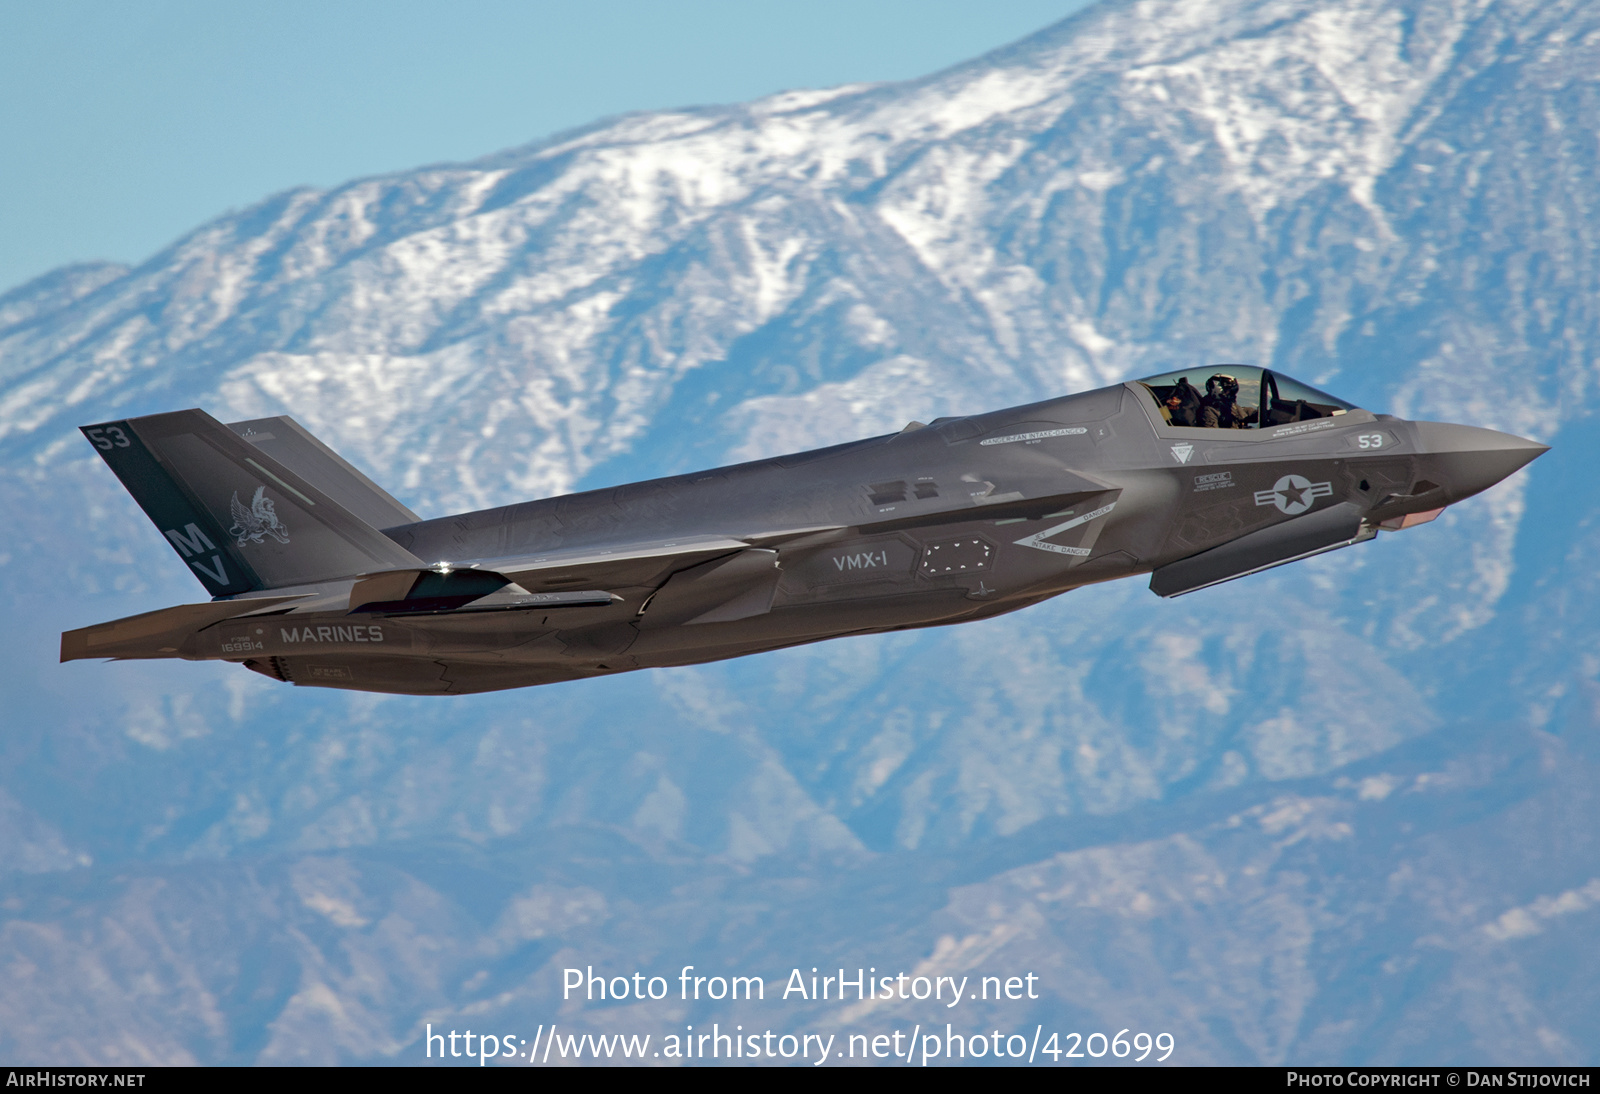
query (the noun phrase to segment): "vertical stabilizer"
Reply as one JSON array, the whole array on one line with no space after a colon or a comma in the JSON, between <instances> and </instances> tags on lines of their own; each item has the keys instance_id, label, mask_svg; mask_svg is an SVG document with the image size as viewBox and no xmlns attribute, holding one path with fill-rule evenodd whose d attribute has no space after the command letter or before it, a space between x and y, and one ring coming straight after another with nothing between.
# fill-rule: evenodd
<instances>
[{"instance_id":1,"label":"vertical stabilizer","mask_svg":"<svg viewBox=\"0 0 1600 1094\"><path fill-rule=\"evenodd\" d=\"M230 423L228 427L262 452L309 482L313 482L354 516L379 529L417 523L422 519L287 415Z\"/></svg>"},{"instance_id":2,"label":"vertical stabilizer","mask_svg":"<svg viewBox=\"0 0 1600 1094\"><path fill-rule=\"evenodd\" d=\"M196 409L81 427L82 431L158 529L213 597L338 579L376 570L421 566L420 561L303 474L289 468L206 413Z\"/></svg>"}]
</instances>

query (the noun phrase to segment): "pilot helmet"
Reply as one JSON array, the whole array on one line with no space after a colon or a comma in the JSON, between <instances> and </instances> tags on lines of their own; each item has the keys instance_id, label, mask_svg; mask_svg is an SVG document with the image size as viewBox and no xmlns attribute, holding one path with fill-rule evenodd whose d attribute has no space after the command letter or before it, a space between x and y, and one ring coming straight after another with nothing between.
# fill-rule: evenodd
<instances>
[{"instance_id":1,"label":"pilot helmet","mask_svg":"<svg viewBox=\"0 0 1600 1094\"><path fill-rule=\"evenodd\" d=\"M1214 375L1207 380L1206 384L1208 392L1218 394L1230 400L1237 398L1240 386L1238 380L1232 376L1218 373Z\"/></svg>"}]
</instances>

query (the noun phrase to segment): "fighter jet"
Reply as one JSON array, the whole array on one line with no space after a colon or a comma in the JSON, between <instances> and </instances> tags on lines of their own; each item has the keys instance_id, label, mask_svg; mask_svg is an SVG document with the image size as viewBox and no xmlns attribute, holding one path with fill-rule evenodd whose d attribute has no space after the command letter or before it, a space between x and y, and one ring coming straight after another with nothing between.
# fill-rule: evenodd
<instances>
[{"instance_id":1,"label":"fighter jet","mask_svg":"<svg viewBox=\"0 0 1600 1094\"><path fill-rule=\"evenodd\" d=\"M1155 594L1172 598L1431 521L1447 506L1493 486L1548 449L1536 442L1474 426L1407 421L1366 411L1270 369L1225 364L1186 370L1000 411L910 424L895 434L717 469L423 521L287 416L223 424L197 408L88 426L81 430L212 598L62 634L61 658L224 660L294 685L409 694L464 694L705 662L843 636L949 624L1001 615L1089 584L1145 573Z\"/></svg>"}]
</instances>

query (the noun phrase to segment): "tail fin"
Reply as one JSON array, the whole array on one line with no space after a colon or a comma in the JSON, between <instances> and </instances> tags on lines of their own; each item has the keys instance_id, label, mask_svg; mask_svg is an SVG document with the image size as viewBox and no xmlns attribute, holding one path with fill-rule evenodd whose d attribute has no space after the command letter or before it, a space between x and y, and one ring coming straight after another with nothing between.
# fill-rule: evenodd
<instances>
[{"instance_id":1,"label":"tail fin","mask_svg":"<svg viewBox=\"0 0 1600 1094\"><path fill-rule=\"evenodd\" d=\"M367 572L422 565L419 560L334 498L360 495L352 486L363 483L401 512L396 524L415 517L296 426L301 438L283 446L296 470L202 411L188 410L81 427L83 432L136 501L214 597L344 578ZM328 490L313 484L307 473L317 471L317 455L336 461ZM363 512L380 514L384 508L370 494L363 497Z\"/></svg>"},{"instance_id":2,"label":"tail fin","mask_svg":"<svg viewBox=\"0 0 1600 1094\"><path fill-rule=\"evenodd\" d=\"M418 523L422 519L406 507L288 416L281 416L228 423L228 428L306 481L314 483L353 515L378 529Z\"/></svg>"}]
</instances>

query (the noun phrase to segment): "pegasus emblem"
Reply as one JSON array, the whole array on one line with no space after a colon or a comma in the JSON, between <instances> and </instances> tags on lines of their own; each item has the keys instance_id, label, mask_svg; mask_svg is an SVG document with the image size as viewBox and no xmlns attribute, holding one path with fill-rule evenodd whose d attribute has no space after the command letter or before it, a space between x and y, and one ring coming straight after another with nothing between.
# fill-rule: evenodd
<instances>
[{"instance_id":1,"label":"pegasus emblem","mask_svg":"<svg viewBox=\"0 0 1600 1094\"><path fill-rule=\"evenodd\" d=\"M241 502L237 491L232 495L231 512L235 522L227 533L236 538L237 545L242 547L248 543L261 543L264 537L270 537L282 544L289 543L288 530L276 515L274 503L265 496L265 487L257 487L250 506L246 508Z\"/></svg>"}]
</instances>

